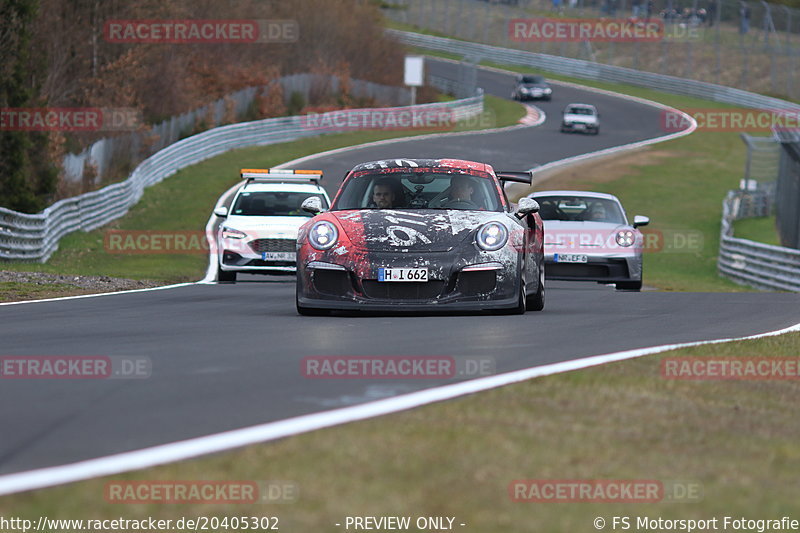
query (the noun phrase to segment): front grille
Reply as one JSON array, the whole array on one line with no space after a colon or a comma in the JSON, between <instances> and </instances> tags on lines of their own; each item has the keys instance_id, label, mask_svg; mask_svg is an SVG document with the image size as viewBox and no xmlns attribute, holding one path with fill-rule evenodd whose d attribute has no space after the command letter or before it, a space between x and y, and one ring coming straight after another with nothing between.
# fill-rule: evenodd
<instances>
[{"instance_id":1,"label":"front grille","mask_svg":"<svg viewBox=\"0 0 800 533\"><path fill-rule=\"evenodd\" d=\"M349 278L349 274L345 271L335 270L319 269L313 271L312 278L315 289L319 292L334 295L344 295L351 291L351 287Z\"/></svg>"},{"instance_id":2,"label":"front grille","mask_svg":"<svg viewBox=\"0 0 800 533\"><path fill-rule=\"evenodd\" d=\"M262 267L296 267L296 261L266 261L259 259L254 259L249 261L243 266Z\"/></svg>"},{"instance_id":3,"label":"front grille","mask_svg":"<svg viewBox=\"0 0 800 533\"><path fill-rule=\"evenodd\" d=\"M495 270L489 270L485 271L468 271L459 273L456 287L459 292L465 295L471 295L486 294L491 292L495 289L497 276Z\"/></svg>"},{"instance_id":4,"label":"front grille","mask_svg":"<svg viewBox=\"0 0 800 533\"><path fill-rule=\"evenodd\" d=\"M615 260L610 262L601 264L594 264L590 263L582 264L558 263L547 263L546 273L548 277L579 278L595 278L599 279L612 278L624 278L628 276L627 265L624 260Z\"/></svg>"},{"instance_id":5,"label":"front grille","mask_svg":"<svg viewBox=\"0 0 800 533\"><path fill-rule=\"evenodd\" d=\"M381 299L414 300L430 300L440 295L444 288L444 281L438 280L431 280L427 282L379 282L376 280L364 280L362 284L365 295L370 298Z\"/></svg>"},{"instance_id":6,"label":"front grille","mask_svg":"<svg viewBox=\"0 0 800 533\"><path fill-rule=\"evenodd\" d=\"M296 252L296 239L257 239L249 242L248 244L253 251L257 253L270 252Z\"/></svg>"}]
</instances>

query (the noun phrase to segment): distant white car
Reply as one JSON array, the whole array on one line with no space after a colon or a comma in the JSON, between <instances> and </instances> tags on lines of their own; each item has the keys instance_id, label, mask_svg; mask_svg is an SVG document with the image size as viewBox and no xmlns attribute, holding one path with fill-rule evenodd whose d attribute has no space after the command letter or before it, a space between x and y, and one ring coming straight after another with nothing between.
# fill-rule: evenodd
<instances>
[{"instance_id":1,"label":"distant white car","mask_svg":"<svg viewBox=\"0 0 800 533\"><path fill-rule=\"evenodd\" d=\"M643 233L637 228L650 224L647 216L636 215L631 225L618 198L609 194L585 191L556 190L536 192L527 196L536 200L540 207L539 213L544 225L544 252L546 278L556 280L592 281L600 283L614 283L618 290L639 291L642 286L642 255L644 247Z\"/></svg>"},{"instance_id":2,"label":"distant white car","mask_svg":"<svg viewBox=\"0 0 800 533\"><path fill-rule=\"evenodd\" d=\"M319 184L323 172L315 170L258 169L242 169L241 176L246 182L237 192L231 203L231 207L219 207L213 212L223 220L217 232L218 282L236 282L237 273L249 273L264 274L296 271L296 243L299 229L312 215L300 208L303 202L310 197L317 197L325 209L331 204L328 194Z\"/></svg>"},{"instance_id":3,"label":"distant white car","mask_svg":"<svg viewBox=\"0 0 800 533\"><path fill-rule=\"evenodd\" d=\"M589 104L573 103L566 106L562 115L561 132L565 133L570 132L576 132L591 133L597 136L600 127L599 114L595 106Z\"/></svg>"}]
</instances>

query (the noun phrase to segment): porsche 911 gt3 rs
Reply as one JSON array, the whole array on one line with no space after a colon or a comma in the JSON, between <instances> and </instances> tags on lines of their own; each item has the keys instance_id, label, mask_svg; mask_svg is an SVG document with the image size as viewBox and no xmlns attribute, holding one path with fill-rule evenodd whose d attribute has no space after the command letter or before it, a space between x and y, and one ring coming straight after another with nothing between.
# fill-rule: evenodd
<instances>
[{"instance_id":1,"label":"porsche 911 gt3 rs","mask_svg":"<svg viewBox=\"0 0 800 533\"><path fill-rule=\"evenodd\" d=\"M642 268L643 236L638 228L649 224L649 217L636 215L631 225L617 196L596 192L563 190L534 192L529 197L536 200L541 207L539 213L545 225L545 260L547 267L547 278L557 280L594 281L601 283L615 283L617 289L639 291L642 286Z\"/></svg>"},{"instance_id":2,"label":"porsche 911 gt3 rs","mask_svg":"<svg viewBox=\"0 0 800 533\"><path fill-rule=\"evenodd\" d=\"M363 163L348 172L328 212L314 199L307 200L304 207L317 215L301 227L297 244L297 309L300 314L322 314L330 310L415 310L430 311L440 309L482 310L499 309L522 314L526 309L541 310L544 305L543 228L536 201L525 198L516 206L508 202L501 181L531 182L531 173L495 172L490 165L470 161L447 159L401 159Z\"/></svg>"}]
</instances>

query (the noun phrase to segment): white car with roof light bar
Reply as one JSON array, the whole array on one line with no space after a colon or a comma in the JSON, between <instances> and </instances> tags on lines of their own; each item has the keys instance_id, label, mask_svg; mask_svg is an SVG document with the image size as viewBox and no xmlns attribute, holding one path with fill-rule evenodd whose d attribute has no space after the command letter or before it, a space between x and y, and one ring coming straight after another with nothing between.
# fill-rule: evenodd
<instances>
[{"instance_id":1,"label":"white car with roof light bar","mask_svg":"<svg viewBox=\"0 0 800 533\"><path fill-rule=\"evenodd\" d=\"M326 209L330 202L328 194L320 184L323 171L315 170L265 169L241 169L241 176L246 182L236 193L229 207L220 206L213 212L223 220L217 232L218 282L235 282L238 273L261 274L296 272L296 244L299 228L313 216L301 208L303 202L310 198L316 198Z\"/></svg>"},{"instance_id":2,"label":"white car with roof light bar","mask_svg":"<svg viewBox=\"0 0 800 533\"><path fill-rule=\"evenodd\" d=\"M572 103L565 107L562 114L561 133L573 132L590 133L596 135L598 134L600 125L599 114L595 106L590 104Z\"/></svg>"},{"instance_id":3,"label":"white car with roof light bar","mask_svg":"<svg viewBox=\"0 0 800 533\"><path fill-rule=\"evenodd\" d=\"M650 224L647 216L636 215L631 225L618 198L610 194L582 191L561 190L536 192L527 196L538 201L545 231L544 255L546 278L556 280L593 281L600 283L615 283L618 290L639 291L642 286L642 254L644 246L644 236L638 228Z\"/></svg>"}]
</instances>

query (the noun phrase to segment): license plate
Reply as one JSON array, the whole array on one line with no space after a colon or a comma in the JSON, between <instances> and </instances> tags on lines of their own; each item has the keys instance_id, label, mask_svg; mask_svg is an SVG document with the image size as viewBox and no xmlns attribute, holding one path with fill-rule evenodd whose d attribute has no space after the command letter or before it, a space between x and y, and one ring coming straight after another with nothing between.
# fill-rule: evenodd
<instances>
[{"instance_id":1,"label":"license plate","mask_svg":"<svg viewBox=\"0 0 800 533\"><path fill-rule=\"evenodd\" d=\"M262 252L262 260L267 261L296 261L296 252Z\"/></svg>"},{"instance_id":2,"label":"license plate","mask_svg":"<svg viewBox=\"0 0 800 533\"><path fill-rule=\"evenodd\" d=\"M378 282L428 282L428 270L424 268L378 268Z\"/></svg>"},{"instance_id":3,"label":"license plate","mask_svg":"<svg viewBox=\"0 0 800 533\"><path fill-rule=\"evenodd\" d=\"M558 254L554 254L554 262L561 263L588 263L588 256L580 254L560 254L556 253Z\"/></svg>"},{"instance_id":4,"label":"license plate","mask_svg":"<svg viewBox=\"0 0 800 533\"><path fill-rule=\"evenodd\" d=\"M574 129L581 130L585 129L586 126L583 124L575 124L573 125Z\"/></svg>"}]
</instances>

